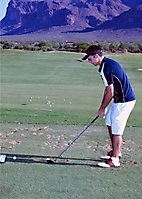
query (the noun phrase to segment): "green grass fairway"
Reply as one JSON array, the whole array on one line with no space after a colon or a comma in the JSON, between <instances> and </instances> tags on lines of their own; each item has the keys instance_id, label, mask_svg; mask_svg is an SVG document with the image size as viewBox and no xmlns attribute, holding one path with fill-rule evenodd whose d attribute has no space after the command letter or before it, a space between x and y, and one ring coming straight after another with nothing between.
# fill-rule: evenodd
<instances>
[{"instance_id":1,"label":"green grass fairway","mask_svg":"<svg viewBox=\"0 0 142 199\"><path fill-rule=\"evenodd\" d=\"M98 72L98 67L91 66L87 61L83 62L77 61L84 55L77 53L55 52L49 52L45 53L41 52L17 51L13 50L1 50L1 111L0 144L1 154L7 154L7 159L6 163L0 165L1 176L0 193L2 199L37 199L41 198L46 199L118 199L122 198L129 199L142 199L142 193L141 189L142 183L141 175L142 171L142 161L141 157L142 151L141 142L142 122L142 108L141 104L142 94L142 72L137 70L141 68L142 56L138 54L108 54L108 56L122 63L128 75L134 89L137 99L136 105L129 119L125 130L122 150L123 154L121 161L121 167L118 169L102 169L97 167L97 163L100 161L99 156L105 154L110 148L107 130L104 124L104 119L97 119L66 153L51 166L46 163L47 156L57 157L96 115L101 100L104 87ZM18 158L13 160L13 155Z\"/></svg>"}]
</instances>

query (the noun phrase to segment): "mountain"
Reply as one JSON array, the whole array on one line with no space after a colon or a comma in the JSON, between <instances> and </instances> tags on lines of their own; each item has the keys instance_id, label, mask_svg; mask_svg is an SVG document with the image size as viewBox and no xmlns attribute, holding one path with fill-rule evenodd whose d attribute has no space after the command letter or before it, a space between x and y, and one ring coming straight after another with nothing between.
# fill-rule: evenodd
<instances>
[{"instance_id":1,"label":"mountain","mask_svg":"<svg viewBox=\"0 0 142 199\"><path fill-rule=\"evenodd\" d=\"M142 0L106 0L11 0L8 5L7 11L5 17L1 21L1 26L0 35L18 35L30 33L46 31L48 32L52 31L65 32L83 32L87 31L112 28L114 29L125 28L134 28L136 27L141 28L141 25L137 19L142 16L141 9Z\"/></svg>"},{"instance_id":2,"label":"mountain","mask_svg":"<svg viewBox=\"0 0 142 199\"><path fill-rule=\"evenodd\" d=\"M115 17L111 20L105 22L96 29L124 29L138 28L142 29L142 5L138 6L137 8L133 8L129 10L128 11L123 13L117 17Z\"/></svg>"},{"instance_id":3,"label":"mountain","mask_svg":"<svg viewBox=\"0 0 142 199\"><path fill-rule=\"evenodd\" d=\"M131 8L133 8L138 7L141 3L142 5L142 0L122 0L122 3L130 7Z\"/></svg>"}]
</instances>

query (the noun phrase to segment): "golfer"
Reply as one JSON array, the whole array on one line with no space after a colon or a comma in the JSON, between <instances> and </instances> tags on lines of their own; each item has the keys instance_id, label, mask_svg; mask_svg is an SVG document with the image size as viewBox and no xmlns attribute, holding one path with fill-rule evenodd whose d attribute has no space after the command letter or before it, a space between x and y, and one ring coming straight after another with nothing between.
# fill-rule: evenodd
<instances>
[{"instance_id":1,"label":"golfer","mask_svg":"<svg viewBox=\"0 0 142 199\"><path fill-rule=\"evenodd\" d=\"M104 168L115 167L120 167L120 159L122 155L121 153L122 137L126 124L128 118L131 112L134 107L136 101L134 92L133 91L129 80L124 70L121 65L117 62L113 60L103 56L103 52L102 52L101 48L95 45L91 45L86 51L86 55L81 59L84 60L88 59L89 63L93 64L95 66L99 65L99 71L105 87L103 96L101 104L99 108L98 113L99 117L103 118L105 115L105 110L112 100L113 98L113 101L108 112L106 116L106 120L105 122L108 128L109 135L111 140L112 150L105 156L103 156L99 157L105 161L100 163L97 165Z\"/></svg>"}]
</instances>

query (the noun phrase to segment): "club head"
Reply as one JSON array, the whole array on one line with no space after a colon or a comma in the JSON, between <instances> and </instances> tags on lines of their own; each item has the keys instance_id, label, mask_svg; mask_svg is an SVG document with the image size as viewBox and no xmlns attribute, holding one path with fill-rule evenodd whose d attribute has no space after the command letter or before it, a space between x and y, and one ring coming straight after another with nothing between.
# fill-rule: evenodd
<instances>
[{"instance_id":1,"label":"club head","mask_svg":"<svg viewBox=\"0 0 142 199\"><path fill-rule=\"evenodd\" d=\"M46 160L48 165L49 164L54 164L55 163L55 159L53 158L48 158Z\"/></svg>"},{"instance_id":2,"label":"club head","mask_svg":"<svg viewBox=\"0 0 142 199\"><path fill-rule=\"evenodd\" d=\"M84 62L82 60L78 59L75 61L82 62Z\"/></svg>"}]
</instances>

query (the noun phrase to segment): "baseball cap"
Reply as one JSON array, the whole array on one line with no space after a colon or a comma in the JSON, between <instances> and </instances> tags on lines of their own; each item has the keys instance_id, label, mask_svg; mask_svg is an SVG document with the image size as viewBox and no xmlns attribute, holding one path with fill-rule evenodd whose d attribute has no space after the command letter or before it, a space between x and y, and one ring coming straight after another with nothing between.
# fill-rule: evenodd
<instances>
[{"instance_id":1,"label":"baseball cap","mask_svg":"<svg viewBox=\"0 0 142 199\"><path fill-rule=\"evenodd\" d=\"M102 51L100 47L95 45L93 45L89 47L88 48L85 52L87 55L85 55L82 59L82 60L86 60L90 55L94 55L97 54L101 56L103 55Z\"/></svg>"}]
</instances>

